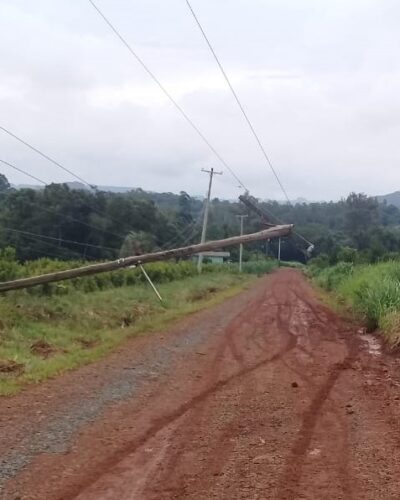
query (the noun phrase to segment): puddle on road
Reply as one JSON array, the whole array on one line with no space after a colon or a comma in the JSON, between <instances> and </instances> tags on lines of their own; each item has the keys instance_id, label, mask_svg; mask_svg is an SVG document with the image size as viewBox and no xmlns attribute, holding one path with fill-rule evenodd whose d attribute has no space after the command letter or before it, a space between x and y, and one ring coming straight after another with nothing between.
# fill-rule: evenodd
<instances>
[{"instance_id":1,"label":"puddle on road","mask_svg":"<svg viewBox=\"0 0 400 500\"><path fill-rule=\"evenodd\" d=\"M360 337L367 345L368 353L374 356L378 356L382 354L381 349L381 345L378 339L372 335L370 334L364 334Z\"/></svg>"}]
</instances>

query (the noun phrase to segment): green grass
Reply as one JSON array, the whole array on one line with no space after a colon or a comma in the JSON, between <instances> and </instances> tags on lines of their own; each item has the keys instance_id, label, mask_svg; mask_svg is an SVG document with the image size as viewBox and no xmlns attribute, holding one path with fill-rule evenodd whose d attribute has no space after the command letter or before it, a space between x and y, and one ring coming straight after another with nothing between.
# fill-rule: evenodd
<instances>
[{"instance_id":1,"label":"green grass","mask_svg":"<svg viewBox=\"0 0 400 500\"><path fill-rule=\"evenodd\" d=\"M319 286L333 292L342 306L349 307L359 319L364 321L369 331L379 329L388 345L393 348L400 346L400 264L397 260L375 264L365 265L354 265L350 263L339 263L338 265L320 270L315 269L310 272Z\"/></svg>"},{"instance_id":2,"label":"green grass","mask_svg":"<svg viewBox=\"0 0 400 500\"><path fill-rule=\"evenodd\" d=\"M283 267L292 268L296 269L303 270L305 269L305 265L303 263L296 261L282 261L279 263L279 267Z\"/></svg>"},{"instance_id":3,"label":"green grass","mask_svg":"<svg viewBox=\"0 0 400 500\"><path fill-rule=\"evenodd\" d=\"M218 303L242 290L254 280L254 276L247 274L225 273L217 271L160 284L158 289L165 300L161 305L148 285L138 284L88 293L80 290L71 291L67 294L44 296L16 293L0 297L0 395L14 394L27 384L37 382L98 359L103 356L129 337L161 329L175 320L183 316ZM35 346L43 346L48 350L46 358L43 353L34 352ZM4 366L11 366L10 362L19 369L5 373Z\"/></svg>"},{"instance_id":4,"label":"green grass","mask_svg":"<svg viewBox=\"0 0 400 500\"><path fill-rule=\"evenodd\" d=\"M278 261L269 259L267 260L258 260L253 261L243 262L242 269L244 273L255 274L260 276L264 274L269 273L278 268ZM237 264L231 264L232 268L237 270L238 266Z\"/></svg>"}]
</instances>

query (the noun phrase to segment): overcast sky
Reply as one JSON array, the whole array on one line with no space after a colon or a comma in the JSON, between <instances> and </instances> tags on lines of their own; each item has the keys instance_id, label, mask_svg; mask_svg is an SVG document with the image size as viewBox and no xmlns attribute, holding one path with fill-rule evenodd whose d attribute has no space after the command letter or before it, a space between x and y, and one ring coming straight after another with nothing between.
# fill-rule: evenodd
<instances>
[{"instance_id":1,"label":"overcast sky","mask_svg":"<svg viewBox=\"0 0 400 500\"><path fill-rule=\"evenodd\" d=\"M337 199L353 190L375 195L400 189L400 2L394 0L192 0L192 4L253 122L290 198ZM0 0L0 123L94 184L139 187L149 190L204 194L208 180L200 168L224 168L101 19L87 0ZM256 145L183 0L96 0L98 5L115 25L255 196L282 199L283 195ZM48 182L74 180L0 131L0 158L27 170ZM240 194L237 183L227 170L215 180L214 196L234 198ZM0 165L1 169L13 183L31 183L30 179Z\"/></svg>"}]
</instances>

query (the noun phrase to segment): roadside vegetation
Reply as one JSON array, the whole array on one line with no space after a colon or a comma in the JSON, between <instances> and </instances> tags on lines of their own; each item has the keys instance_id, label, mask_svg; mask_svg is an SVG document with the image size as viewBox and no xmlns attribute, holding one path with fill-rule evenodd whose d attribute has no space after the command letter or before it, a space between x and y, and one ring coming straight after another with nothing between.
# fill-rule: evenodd
<instances>
[{"instance_id":1,"label":"roadside vegetation","mask_svg":"<svg viewBox=\"0 0 400 500\"><path fill-rule=\"evenodd\" d=\"M326 267L317 261L309 266L309 270L318 285L328 291L333 292L335 296L341 305L351 309L357 317L365 323L368 331L379 329L388 345L392 348L400 347L400 255L398 260L383 261L373 264L366 264L354 262L340 262L333 266Z\"/></svg>"},{"instance_id":2,"label":"roadside vegetation","mask_svg":"<svg viewBox=\"0 0 400 500\"><path fill-rule=\"evenodd\" d=\"M395 348L400 346L400 216L397 207L383 203L378 203L377 199L361 194L351 193L346 200L332 205L333 210L342 207L338 213L331 212L331 218L325 228L329 233L329 238L323 242L313 241L318 249L307 266L308 271L319 286L332 293L341 306L352 312L365 323L368 331L379 330L390 347Z\"/></svg>"},{"instance_id":3,"label":"roadside vegetation","mask_svg":"<svg viewBox=\"0 0 400 500\"><path fill-rule=\"evenodd\" d=\"M205 264L203 275L198 277L195 265L189 261L147 264L146 270L165 298L163 305L158 302L139 269L134 268L45 285L0 296L0 394L15 391L26 382L39 380L99 357L128 336L159 328L171 319L196 310L239 289L255 277L278 267L276 261L266 259L266 255L277 256L278 240L246 244L243 254L243 275L238 275L239 248L230 249L231 264L220 266ZM0 174L0 282L76 267L86 264L199 242L203 201L186 193L152 193L137 189L122 193L88 190L79 185L54 184L38 189L12 187L4 175ZM359 193L353 193L338 202L298 203L294 206L272 201L260 201L260 208L282 220L295 224L297 232L315 245L314 257L307 268L321 286L335 293L341 303L351 307L366 323L369 329L381 328L391 346L400 345L399 288L400 208ZM238 202L215 198L211 200L208 239L220 239L238 234L237 214L243 214L243 205ZM281 266L300 267L306 262L304 241L294 235L281 241ZM251 212L246 220L246 233L259 231L262 227L259 217Z\"/></svg>"},{"instance_id":4,"label":"roadside vegetation","mask_svg":"<svg viewBox=\"0 0 400 500\"><path fill-rule=\"evenodd\" d=\"M131 269L73 280L67 282L5 294L0 297L0 395L12 394L28 383L37 382L65 371L95 360L109 352L127 338L162 329L176 319L217 303L241 291L258 276L271 271L278 266L273 260L244 263L244 273L239 274L236 265L204 265L203 274L198 277L196 266L190 262L149 264L145 268L158 287L164 301L160 303L138 269ZM46 259L32 263L18 264L13 259L12 251L7 250L0 260L2 279L10 279L10 271L17 277L49 271L72 264Z\"/></svg>"}]
</instances>

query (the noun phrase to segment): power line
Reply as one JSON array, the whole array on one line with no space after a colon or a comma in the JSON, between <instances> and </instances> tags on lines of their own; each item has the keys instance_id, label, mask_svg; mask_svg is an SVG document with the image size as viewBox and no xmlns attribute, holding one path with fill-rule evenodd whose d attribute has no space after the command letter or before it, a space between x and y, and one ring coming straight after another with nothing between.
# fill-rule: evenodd
<instances>
[{"instance_id":1,"label":"power line","mask_svg":"<svg viewBox=\"0 0 400 500\"><path fill-rule=\"evenodd\" d=\"M18 167L4 160L0 159L0 162L21 173L40 183L45 185L46 187L47 183L46 182L29 173Z\"/></svg>"},{"instance_id":2,"label":"power line","mask_svg":"<svg viewBox=\"0 0 400 500\"><path fill-rule=\"evenodd\" d=\"M75 218L73 216L69 215L62 214L55 210L51 210L41 206L40 209L48 213L51 213L56 215L59 216L67 221L67 222L72 221L78 223L87 227L94 230L98 231L123 239L124 237L100 228L95 227L85 222ZM118 248L114 248L115 251L118 251ZM103 247L106 248L108 247Z\"/></svg>"},{"instance_id":3,"label":"power line","mask_svg":"<svg viewBox=\"0 0 400 500\"><path fill-rule=\"evenodd\" d=\"M40 206L40 209L48 213L58 215L66 220L70 220L86 226L94 230L103 232L119 238L123 238L122 236L108 231L101 228L98 228L84 222L69 215L65 215L53 210ZM163 245L162 248L166 248L177 241L191 229L191 234L183 241L187 242L190 238L194 236L194 231L195 227L198 223L198 220L191 225L184 229L179 235ZM19 167L4 160L0 159L0 162L21 173L48 187L48 183L24 170ZM119 250L117 248L107 247L99 245L95 245L99 248L117 251ZM80 242L73 242L77 244L88 246L86 243ZM57 238L54 238L58 241L68 241ZM13 231L23 233L19 230L13 229ZM35 235L39 237L45 237L44 235ZM28 233L33 236L35 233Z\"/></svg>"},{"instance_id":4,"label":"power line","mask_svg":"<svg viewBox=\"0 0 400 500\"><path fill-rule=\"evenodd\" d=\"M185 0L187 5L205 40L221 72L232 93L235 100L240 109L261 151L267 163L274 175L286 199L290 205L292 205L287 193L262 143L255 129L236 92L233 87L231 82L220 61L198 18L191 5L189 0Z\"/></svg>"},{"instance_id":5,"label":"power line","mask_svg":"<svg viewBox=\"0 0 400 500\"><path fill-rule=\"evenodd\" d=\"M0 125L0 129L15 139L47 160L52 163L59 168L70 174L81 182L89 187L93 190L96 190L96 186L91 184L80 176L64 166L43 152L11 132L11 131Z\"/></svg>"},{"instance_id":6,"label":"power line","mask_svg":"<svg viewBox=\"0 0 400 500\"><path fill-rule=\"evenodd\" d=\"M196 221L187 226L184 230L178 232L180 234L162 245L161 249L163 250L173 248L175 244L184 245L189 241L194 238L194 237L199 231L199 224L200 220L196 220ZM182 241L181 238L185 238Z\"/></svg>"},{"instance_id":7,"label":"power line","mask_svg":"<svg viewBox=\"0 0 400 500\"><path fill-rule=\"evenodd\" d=\"M46 251L46 252L34 249L35 248L30 248L30 250L29 251L34 253L45 257L49 257L50 256L59 259L61 255L50 251ZM63 249L68 251L68 253L72 253L80 257L81 259L86 260L90 260L90 258L84 256L76 252L69 250L64 247ZM57 246L44 242L45 244L50 245L53 247Z\"/></svg>"},{"instance_id":8,"label":"power line","mask_svg":"<svg viewBox=\"0 0 400 500\"><path fill-rule=\"evenodd\" d=\"M244 190L248 190L233 170L221 156L199 128L187 114L184 110L172 96L161 82L133 49L133 48L106 16L92 0L88 0L89 2L104 21L145 71L154 81L165 95L179 111L184 118L218 159L227 169Z\"/></svg>"},{"instance_id":9,"label":"power line","mask_svg":"<svg viewBox=\"0 0 400 500\"><path fill-rule=\"evenodd\" d=\"M93 226L85 222L75 218L69 215L62 214L54 210L51 210L41 206L40 209L49 213L53 213L67 220L68 219L86 226L94 230L98 231L123 239L123 236L98 227ZM45 181L12 164L4 160L0 159L0 162L17 171L29 177L46 186L50 186ZM93 210L93 208L85 203L82 204Z\"/></svg>"},{"instance_id":10,"label":"power line","mask_svg":"<svg viewBox=\"0 0 400 500\"><path fill-rule=\"evenodd\" d=\"M201 232L201 229L198 225L196 228L196 225L193 229L193 230L180 244L181 246L185 246L189 241L194 241L192 240L196 237L194 236L200 236Z\"/></svg>"},{"instance_id":11,"label":"power line","mask_svg":"<svg viewBox=\"0 0 400 500\"><path fill-rule=\"evenodd\" d=\"M273 218L278 222L281 224L285 224L285 222L279 217L270 210L264 206L263 205L262 209L266 212ZM292 233L299 237L301 239L306 243L309 245L313 245L312 243L299 233L296 231L292 229Z\"/></svg>"},{"instance_id":12,"label":"power line","mask_svg":"<svg viewBox=\"0 0 400 500\"><path fill-rule=\"evenodd\" d=\"M163 250L167 249L172 246L176 244L182 237L186 237L188 233L189 235L193 230L198 221L196 221L196 223L191 223L182 230L180 232L178 229L178 234L163 244L161 245L160 249Z\"/></svg>"},{"instance_id":13,"label":"power line","mask_svg":"<svg viewBox=\"0 0 400 500\"><path fill-rule=\"evenodd\" d=\"M231 168L211 144L193 121L178 103L172 96L161 82L134 50L127 40L122 35L95 3L93 0L88 0L88 1L107 25L116 36L145 71L177 109L189 124L195 131L219 160L228 170L240 185L243 188L248 192L248 189ZM237 97L232 86L229 84L237 99ZM222 71L226 77L226 75L222 67L219 62ZM271 163L272 169L277 177L277 175ZM286 193L286 197L290 204L290 200ZM281 183L278 176L277 178L280 185ZM265 156L269 159L265 151L264 152ZM282 187L285 194L286 192L282 184ZM242 107L239 100L238 104ZM262 147L261 140L259 145ZM187 5L191 8L190 4Z\"/></svg>"},{"instance_id":14,"label":"power line","mask_svg":"<svg viewBox=\"0 0 400 500\"><path fill-rule=\"evenodd\" d=\"M15 134L9 130L4 127L0 125L0 129L27 147L35 152L39 155L59 168L67 172L80 181L86 185L97 194L99 192L97 186L91 184L78 175L55 160ZM115 223L119 223L119 221L104 213L92 207L89 207L100 215L108 218Z\"/></svg>"},{"instance_id":15,"label":"power line","mask_svg":"<svg viewBox=\"0 0 400 500\"><path fill-rule=\"evenodd\" d=\"M53 243L39 239L36 236L27 234L21 234L22 237L39 241L43 244L59 250L63 250L69 254L73 254L77 256L81 259L83 258L86 260L93 260L93 258L89 256L85 256L85 255L73 250L66 247L61 247ZM46 250L46 252L38 250L34 248L29 248L29 252L33 252L47 257L50 255L59 259L60 255ZM6 228L0 228L0 230Z\"/></svg>"},{"instance_id":16,"label":"power line","mask_svg":"<svg viewBox=\"0 0 400 500\"><path fill-rule=\"evenodd\" d=\"M277 181L289 205L293 206L291 201L280 179L278 174L271 161L251 121L234 88L215 51L205 31L189 1L190 0L185 0L188 7L206 42L222 74L230 90L254 137L266 161ZM309 244L311 244L308 240L298 233L294 231L292 232ZM278 221L280 220L276 217L275 217Z\"/></svg>"},{"instance_id":17,"label":"power line","mask_svg":"<svg viewBox=\"0 0 400 500\"><path fill-rule=\"evenodd\" d=\"M61 242L72 244L85 247L89 247L94 248L111 250L116 251L117 249L109 247L87 243L71 240L35 233L28 231L20 230L3 226L1 225L0 230L4 230L16 233L32 236L39 238Z\"/></svg>"},{"instance_id":18,"label":"power line","mask_svg":"<svg viewBox=\"0 0 400 500\"><path fill-rule=\"evenodd\" d=\"M180 242L180 238L184 237L184 243L186 243L195 236L196 232L199 232L196 228L201 222L204 212L205 206L204 203L196 219L193 221L185 228L181 231L178 230L179 234L162 245L161 249L166 249L172 245L176 245L177 243L184 244Z\"/></svg>"}]
</instances>

